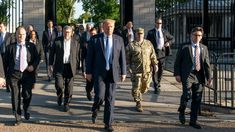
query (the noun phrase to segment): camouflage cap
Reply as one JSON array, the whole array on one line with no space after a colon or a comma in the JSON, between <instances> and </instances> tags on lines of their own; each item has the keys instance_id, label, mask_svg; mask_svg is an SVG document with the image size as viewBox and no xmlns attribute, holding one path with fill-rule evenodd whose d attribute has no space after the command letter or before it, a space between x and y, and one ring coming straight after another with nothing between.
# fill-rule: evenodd
<instances>
[{"instance_id":1,"label":"camouflage cap","mask_svg":"<svg viewBox=\"0 0 235 132\"><path fill-rule=\"evenodd\" d=\"M142 34L144 33L144 29L142 28L138 28L136 31L137 33Z\"/></svg>"}]
</instances>

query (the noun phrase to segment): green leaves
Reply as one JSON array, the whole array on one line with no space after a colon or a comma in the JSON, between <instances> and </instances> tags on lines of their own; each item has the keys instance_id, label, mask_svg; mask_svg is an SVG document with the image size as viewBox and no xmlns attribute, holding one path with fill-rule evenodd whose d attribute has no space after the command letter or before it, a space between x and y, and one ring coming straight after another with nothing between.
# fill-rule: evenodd
<instances>
[{"instance_id":1,"label":"green leaves","mask_svg":"<svg viewBox=\"0 0 235 132\"><path fill-rule=\"evenodd\" d=\"M56 7L57 22L60 23L71 23L71 20L73 16L75 11L73 6L74 6L75 3L81 1L79 0L57 0Z\"/></svg>"},{"instance_id":2,"label":"green leaves","mask_svg":"<svg viewBox=\"0 0 235 132\"><path fill-rule=\"evenodd\" d=\"M8 23L10 15L9 13L8 15L8 10L12 7L13 3L13 1L11 0L2 0L0 3L0 21L6 23Z\"/></svg>"},{"instance_id":3,"label":"green leaves","mask_svg":"<svg viewBox=\"0 0 235 132\"><path fill-rule=\"evenodd\" d=\"M117 2L117 0L81 0L83 3L83 8L85 12L89 12L90 13L92 18L94 22L101 22L103 20L108 18L116 20L118 22L120 22L120 15L119 6L120 6Z\"/></svg>"}]
</instances>

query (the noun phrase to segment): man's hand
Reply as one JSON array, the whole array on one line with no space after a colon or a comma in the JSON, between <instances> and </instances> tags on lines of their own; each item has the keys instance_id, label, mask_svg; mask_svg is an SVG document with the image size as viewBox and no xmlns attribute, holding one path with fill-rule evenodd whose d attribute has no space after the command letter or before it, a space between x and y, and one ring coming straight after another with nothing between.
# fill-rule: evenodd
<instances>
[{"instance_id":1,"label":"man's hand","mask_svg":"<svg viewBox=\"0 0 235 132\"><path fill-rule=\"evenodd\" d=\"M82 74L84 78L85 80L86 78L86 73L84 71Z\"/></svg>"},{"instance_id":2,"label":"man's hand","mask_svg":"<svg viewBox=\"0 0 235 132\"><path fill-rule=\"evenodd\" d=\"M34 67L31 65L29 66L28 66L27 70L30 72L34 71Z\"/></svg>"},{"instance_id":3,"label":"man's hand","mask_svg":"<svg viewBox=\"0 0 235 132\"><path fill-rule=\"evenodd\" d=\"M121 82L124 82L126 78L126 75L121 75L120 78Z\"/></svg>"},{"instance_id":4,"label":"man's hand","mask_svg":"<svg viewBox=\"0 0 235 132\"><path fill-rule=\"evenodd\" d=\"M175 76L176 81L180 83L181 81L181 76Z\"/></svg>"},{"instance_id":5,"label":"man's hand","mask_svg":"<svg viewBox=\"0 0 235 132\"><path fill-rule=\"evenodd\" d=\"M155 74L158 70L158 65L156 65L154 66Z\"/></svg>"},{"instance_id":6,"label":"man's hand","mask_svg":"<svg viewBox=\"0 0 235 132\"><path fill-rule=\"evenodd\" d=\"M90 83L92 79L92 74L86 74L86 78Z\"/></svg>"},{"instance_id":7,"label":"man's hand","mask_svg":"<svg viewBox=\"0 0 235 132\"><path fill-rule=\"evenodd\" d=\"M52 73L53 73L53 67L54 66L50 65L48 67L49 72Z\"/></svg>"},{"instance_id":8,"label":"man's hand","mask_svg":"<svg viewBox=\"0 0 235 132\"><path fill-rule=\"evenodd\" d=\"M6 86L6 82L5 79L0 77L0 87L5 87Z\"/></svg>"},{"instance_id":9,"label":"man's hand","mask_svg":"<svg viewBox=\"0 0 235 132\"><path fill-rule=\"evenodd\" d=\"M207 84L206 85L210 87L212 86L213 80L212 79L208 79Z\"/></svg>"},{"instance_id":10,"label":"man's hand","mask_svg":"<svg viewBox=\"0 0 235 132\"><path fill-rule=\"evenodd\" d=\"M163 45L166 47L169 47L170 46L169 42L167 42Z\"/></svg>"}]
</instances>

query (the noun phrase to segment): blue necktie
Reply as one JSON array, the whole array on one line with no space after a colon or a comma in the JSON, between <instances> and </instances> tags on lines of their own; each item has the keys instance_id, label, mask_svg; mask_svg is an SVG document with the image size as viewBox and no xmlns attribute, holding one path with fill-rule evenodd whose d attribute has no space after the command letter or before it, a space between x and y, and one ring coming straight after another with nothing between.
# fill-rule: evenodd
<instances>
[{"instance_id":1,"label":"blue necktie","mask_svg":"<svg viewBox=\"0 0 235 132\"><path fill-rule=\"evenodd\" d=\"M106 41L106 55L105 53L106 59L106 70L109 70L110 68L109 62L110 58L110 48L109 39L107 36Z\"/></svg>"},{"instance_id":2,"label":"blue necktie","mask_svg":"<svg viewBox=\"0 0 235 132\"><path fill-rule=\"evenodd\" d=\"M160 39L160 33L161 32L157 31L158 39Z\"/></svg>"}]
</instances>

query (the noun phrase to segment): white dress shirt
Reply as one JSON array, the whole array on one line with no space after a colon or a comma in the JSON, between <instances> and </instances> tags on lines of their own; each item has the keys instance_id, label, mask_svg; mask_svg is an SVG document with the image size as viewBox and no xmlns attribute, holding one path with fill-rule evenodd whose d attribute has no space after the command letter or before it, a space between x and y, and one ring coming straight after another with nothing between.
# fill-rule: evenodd
<instances>
[{"instance_id":1,"label":"white dress shirt","mask_svg":"<svg viewBox=\"0 0 235 132\"><path fill-rule=\"evenodd\" d=\"M64 39L64 50L63 63L66 64L70 63L70 59L69 61L70 55L70 51L71 43L71 39L68 40Z\"/></svg>"}]
</instances>

